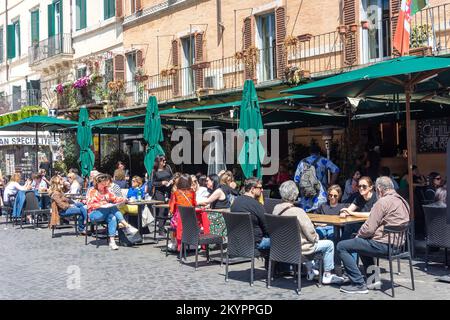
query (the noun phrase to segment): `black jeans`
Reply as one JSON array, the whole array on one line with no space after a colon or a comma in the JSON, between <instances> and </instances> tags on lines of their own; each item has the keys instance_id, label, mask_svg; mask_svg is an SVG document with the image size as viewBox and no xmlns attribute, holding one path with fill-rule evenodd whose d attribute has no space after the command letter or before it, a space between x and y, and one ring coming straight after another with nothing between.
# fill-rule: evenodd
<instances>
[{"instance_id":1,"label":"black jeans","mask_svg":"<svg viewBox=\"0 0 450 320\"><path fill-rule=\"evenodd\" d=\"M157 208L156 211L156 217L154 218L158 217L162 219L160 219L157 221L157 225L160 230L164 228L165 222L165 220L163 219L161 218L166 218L168 219L168 209L162 208ZM155 190L155 193L153 197L153 200L165 201L165 193L162 192L158 190Z\"/></svg>"},{"instance_id":2,"label":"black jeans","mask_svg":"<svg viewBox=\"0 0 450 320\"><path fill-rule=\"evenodd\" d=\"M359 269L357 263L351 254L353 253L357 253L361 259L365 271L370 265L374 265L374 256L385 255L388 253L388 245L383 243L368 239L358 238L354 238L352 239L340 241L337 246L337 252L344 265L346 271L352 283L357 285L361 285L365 283L364 278Z\"/></svg>"}]
</instances>

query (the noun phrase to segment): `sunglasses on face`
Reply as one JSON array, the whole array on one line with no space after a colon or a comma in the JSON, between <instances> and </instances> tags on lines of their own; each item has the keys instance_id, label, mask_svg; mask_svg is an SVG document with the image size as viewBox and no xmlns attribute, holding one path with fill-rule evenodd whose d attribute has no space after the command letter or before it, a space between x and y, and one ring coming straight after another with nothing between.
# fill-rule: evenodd
<instances>
[{"instance_id":1,"label":"sunglasses on face","mask_svg":"<svg viewBox=\"0 0 450 320\"><path fill-rule=\"evenodd\" d=\"M441 180L443 178L439 177L437 177L433 179L437 180Z\"/></svg>"},{"instance_id":2,"label":"sunglasses on face","mask_svg":"<svg viewBox=\"0 0 450 320\"><path fill-rule=\"evenodd\" d=\"M340 195L334 194L329 194L328 196L329 198L333 198L337 199L339 196Z\"/></svg>"},{"instance_id":3,"label":"sunglasses on face","mask_svg":"<svg viewBox=\"0 0 450 320\"><path fill-rule=\"evenodd\" d=\"M358 188L364 190L368 189L368 185L358 185Z\"/></svg>"}]
</instances>

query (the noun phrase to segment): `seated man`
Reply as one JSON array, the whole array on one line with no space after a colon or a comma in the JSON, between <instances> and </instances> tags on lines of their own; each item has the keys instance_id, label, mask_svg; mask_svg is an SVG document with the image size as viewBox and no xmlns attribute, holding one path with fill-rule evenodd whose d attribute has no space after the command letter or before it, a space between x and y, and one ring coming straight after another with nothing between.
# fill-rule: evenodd
<instances>
[{"instance_id":1,"label":"seated man","mask_svg":"<svg viewBox=\"0 0 450 320\"><path fill-rule=\"evenodd\" d=\"M379 255L386 255L388 252L388 235L384 233L384 226L401 226L409 223L409 205L402 197L395 192L393 183L389 177L384 176L377 179L375 184L378 200L371 209L368 219L363 225L355 238L341 241L337 246L337 252L344 265L346 272L352 283L351 285L341 286L341 291L347 293L368 293L368 291L364 278L351 254L355 253L359 254L364 266L365 271L370 265L374 265L373 257Z\"/></svg>"},{"instance_id":2,"label":"seated man","mask_svg":"<svg viewBox=\"0 0 450 320\"><path fill-rule=\"evenodd\" d=\"M270 241L268 237L268 229L264 214L265 212L264 208L258 200L262 193L262 184L260 180L256 178L248 178L244 184L245 192L243 195L236 197L231 207L231 212L249 212L250 214L255 236L255 245L257 249L268 249L270 246Z\"/></svg>"}]
</instances>

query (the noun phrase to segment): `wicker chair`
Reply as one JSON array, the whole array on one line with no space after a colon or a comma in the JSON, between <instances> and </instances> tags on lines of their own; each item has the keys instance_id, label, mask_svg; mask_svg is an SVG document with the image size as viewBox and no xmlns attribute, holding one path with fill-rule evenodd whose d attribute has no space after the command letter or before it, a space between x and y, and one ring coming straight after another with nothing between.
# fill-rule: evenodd
<instances>
[{"instance_id":1,"label":"wicker chair","mask_svg":"<svg viewBox=\"0 0 450 320\"><path fill-rule=\"evenodd\" d=\"M264 201L264 205L265 213L272 214L275 206L278 204L283 203L283 200L279 199L269 198L265 198Z\"/></svg>"},{"instance_id":2,"label":"wicker chair","mask_svg":"<svg viewBox=\"0 0 450 320\"><path fill-rule=\"evenodd\" d=\"M228 281L229 258L234 257L251 258L250 281L250 286L253 286L254 278L254 272L255 258L261 255L259 251L255 247L255 240L253 227L250 216L250 213L238 213L232 212L228 213L224 212L223 216L226 224L228 241L227 245L226 260L225 281Z\"/></svg>"},{"instance_id":3,"label":"wicker chair","mask_svg":"<svg viewBox=\"0 0 450 320\"><path fill-rule=\"evenodd\" d=\"M306 260L310 260L303 257L301 247L301 239L300 226L297 217L293 216L281 216L269 214L265 214L271 240L271 244L269 260L269 267L267 283L267 287L270 288L272 273L272 266L273 262L280 262L297 265L297 285L298 283L297 293L300 294L301 290L301 264ZM313 258L319 260L319 286L322 286L322 272L323 258L321 254L317 254Z\"/></svg>"},{"instance_id":4,"label":"wicker chair","mask_svg":"<svg viewBox=\"0 0 450 320\"><path fill-rule=\"evenodd\" d=\"M207 261L210 262L209 251L209 244L219 244L221 252L221 267L223 262L223 239L221 236L210 234L202 234L199 227L196 215L195 208L193 207L178 206L179 211L183 228L182 235L180 253L180 263L182 263L182 253L184 250L184 257L186 260L186 249L185 245L191 245L195 246L195 270L199 269L198 268L198 245L206 245L206 253Z\"/></svg>"},{"instance_id":5,"label":"wicker chair","mask_svg":"<svg viewBox=\"0 0 450 320\"><path fill-rule=\"evenodd\" d=\"M425 271L429 270L428 269L428 255L430 246L434 247L445 248L445 266L448 266L448 248L450 248L450 226L447 222L447 207L439 207L431 205L423 205L423 207L425 218L426 240L426 252L425 261L426 259Z\"/></svg>"},{"instance_id":6,"label":"wicker chair","mask_svg":"<svg viewBox=\"0 0 450 320\"><path fill-rule=\"evenodd\" d=\"M51 209L40 209L38 200L34 192L35 191L27 191L25 195L25 202L20 219L20 228L23 229L23 222L26 216L30 216L34 219L35 223L32 228L38 227L39 223L39 219L43 216L50 217ZM42 221L42 223L46 223L49 221Z\"/></svg>"}]
</instances>

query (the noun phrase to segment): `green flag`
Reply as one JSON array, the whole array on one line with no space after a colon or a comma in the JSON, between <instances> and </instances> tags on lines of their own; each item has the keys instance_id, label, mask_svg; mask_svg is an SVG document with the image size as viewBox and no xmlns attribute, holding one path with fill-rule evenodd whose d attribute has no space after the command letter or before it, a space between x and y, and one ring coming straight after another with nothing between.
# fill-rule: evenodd
<instances>
[{"instance_id":1,"label":"green flag","mask_svg":"<svg viewBox=\"0 0 450 320\"><path fill-rule=\"evenodd\" d=\"M421 10L426 6L428 5L429 1L430 0L411 0L411 8L410 6L411 12L411 16L415 15L415 14Z\"/></svg>"}]
</instances>

